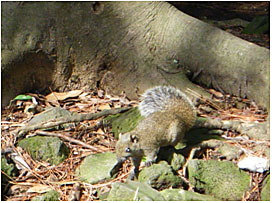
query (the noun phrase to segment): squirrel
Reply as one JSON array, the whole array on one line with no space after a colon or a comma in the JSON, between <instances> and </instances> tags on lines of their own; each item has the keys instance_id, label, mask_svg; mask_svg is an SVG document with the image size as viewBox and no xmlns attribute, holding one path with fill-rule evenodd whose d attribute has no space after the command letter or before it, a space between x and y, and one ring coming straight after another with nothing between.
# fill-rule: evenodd
<instances>
[{"instance_id":1,"label":"squirrel","mask_svg":"<svg viewBox=\"0 0 272 203\"><path fill-rule=\"evenodd\" d=\"M142 96L142 100L139 105L138 108L142 116L144 117L132 131L124 134L119 134L119 139L116 145L116 154L119 165L131 156L134 167L129 177L129 179L137 178L139 171L139 167L143 156L146 155L146 166L149 166L156 161L158 150L159 152L160 147L170 146L174 146L183 139L185 132L189 130L194 125L196 118L196 110L191 100L182 92L180 90L170 86L157 86L147 90Z\"/></svg>"}]
</instances>

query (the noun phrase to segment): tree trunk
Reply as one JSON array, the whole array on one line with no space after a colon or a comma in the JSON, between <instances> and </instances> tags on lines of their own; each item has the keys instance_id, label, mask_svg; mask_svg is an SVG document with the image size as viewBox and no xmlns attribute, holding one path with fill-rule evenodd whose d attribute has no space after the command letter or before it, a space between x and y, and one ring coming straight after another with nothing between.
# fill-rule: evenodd
<instances>
[{"instance_id":1,"label":"tree trunk","mask_svg":"<svg viewBox=\"0 0 272 203\"><path fill-rule=\"evenodd\" d=\"M134 99L147 88L160 84L169 84L183 89L190 88L199 91L199 89L186 78L185 74L191 76L194 81L216 89L236 95L253 99L264 107L269 107L269 50L245 41L182 13L166 2L33 2L4 2L2 8L2 105L18 93L33 90L43 90L50 86L54 89L61 91L85 87L87 89L99 86L105 89L110 93L119 94L124 90L128 97Z\"/></svg>"}]
</instances>

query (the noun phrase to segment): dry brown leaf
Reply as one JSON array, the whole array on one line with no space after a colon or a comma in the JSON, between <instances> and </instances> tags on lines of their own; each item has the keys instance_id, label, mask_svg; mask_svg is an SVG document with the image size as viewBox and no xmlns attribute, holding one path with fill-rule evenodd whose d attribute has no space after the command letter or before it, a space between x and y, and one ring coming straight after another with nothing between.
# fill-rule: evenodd
<instances>
[{"instance_id":1,"label":"dry brown leaf","mask_svg":"<svg viewBox=\"0 0 272 203\"><path fill-rule=\"evenodd\" d=\"M121 108L122 107L121 103L117 102L119 103L115 103L114 106L114 108Z\"/></svg>"},{"instance_id":2,"label":"dry brown leaf","mask_svg":"<svg viewBox=\"0 0 272 203\"><path fill-rule=\"evenodd\" d=\"M76 104L75 104L79 110L88 109L92 108L93 104L85 103L78 103Z\"/></svg>"},{"instance_id":3,"label":"dry brown leaf","mask_svg":"<svg viewBox=\"0 0 272 203\"><path fill-rule=\"evenodd\" d=\"M73 107L69 108L69 111L72 112L77 112L81 110L80 108L76 107Z\"/></svg>"},{"instance_id":4,"label":"dry brown leaf","mask_svg":"<svg viewBox=\"0 0 272 203\"><path fill-rule=\"evenodd\" d=\"M218 98L223 98L223 94L222 93L217 91L213 89L209 89L209 92Z\"/></svg>"},{"instance_id":5,"label":"dry brown leaf","mask_svg":"<svg viewBox=\"0 0 272 203\"><path fill-rule=\"evenodd\" d=\"M101 110L111 109L110 105L106 103L107 104L103 104L99 105L98 109Z\"/></svg>"},{"instance_id":6,"label":"dry brown leaf","mask_svg":"<svg viewBox=\"0 0 272 203\"><path fill-rule=\"evenodd\" d=\"M25 192L27 188L27 186L21 185L20 185L16 184L18 185L13 185L9 188L8 193L9 195L16 194L23 192Z\"/></svg>"},{"instance_id":7,"label":"dry brown leaf","mask_svg":"<svg viewBox=\"0 0 272 203\"><path fill-rule=\"evenodd\" d=\"M98 134L105 134L103 130L100 128L95 132Z\"/></svg>"},{"instance_id":8,"label":"dry brown leaf","mask_svg":"<svg viewBox=\"0 0 272 203\"><path fill-rule=\"evenodd\" d=\"M47 185L36 185L32 187L27 190L27 192L32 193L44 193L49 191L53 189L49 186Z\"/></svg>"},{"instance_id":9,"label":"dry brown leaf","mask_svg":"<svg viewBox=\"0 0 272 203\"><path fill-rule=\"evenodd\" d=\"M49 94L45 97L47 101L54 102L58 100L60 101L64 100L68 98L72 98L77 97L82 93L82 90L72 90L74 91L64 92L53 92Z\"/></svg>"}]
</instances>

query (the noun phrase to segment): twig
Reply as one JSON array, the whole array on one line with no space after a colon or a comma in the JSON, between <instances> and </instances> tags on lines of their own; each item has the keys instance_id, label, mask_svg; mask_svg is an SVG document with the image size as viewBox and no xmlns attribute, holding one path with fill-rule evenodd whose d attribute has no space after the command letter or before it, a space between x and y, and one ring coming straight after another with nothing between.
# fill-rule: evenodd
<instances>
[{"instance_id":1,"label":"twig","mask_svg":"<svg viewBox=\"0 0 272 203\"><path fill-rule=\"evenodd\" d=\"M135 194L133 200L133 201L137 201L137 198L139 190L139 186L138 185L136 192L135 190Z\"/></svg>"},{"instance_id":2,"label":"twig","mask_svg":"<svg viewBox=\"0 0 272 203\"><path fill-rule=\"evenodd\" d=\"M103 116L106 116L115 114L120 113L126 111L130 109L130 107L122 107L124 108L109 109L101 111L102 112L87 114L79 114L75 113L71 116L67 117L62 117L51 122L40 123L32 125L27 126L29 125L23 127L19 129L15 132L18 136L19 137L23 136L28 132L34 130L49 128L50 128L61 125L67 123L76 122L80 122L86 120L94 120Z\"/></svg>"},{"instance_id":3,"label":"twig","mask_svg":"<svg viewBox=\"0 0 272 203\"><path fill-rule=\"evenodd\" d=\"M49 89L55 98L57 103L58 103L58 106L60 106L59 100L55 93L51 88L50 86Z\"/></svg>"},{"instance_id":4,"label":"twig","mask_svg":"<svg viewBox=\"0 0 272 203\"><path fill-rule=\"evenodd\" d=\"M188 87L185 91L190 94L197 98L198 98L203 101L215 108L217 110L221 112L224 111L221 107L216 104L208 98L203 97L203 96L195 91L194 91L189 88Z\"/></svg>"},{"instance_id":5,"label":"twig","mask_svg":"<svg viewBox=\"0 0 272 203\"><path fill-rule=\"evenodd\" d=\"M46 131L37 130L35 133L39 135L43 135L52 136L58 137L66 140L70 142L78 144L84 147L88 148L97 152L104 152L92 146L79 140L66 136L59 133L45 132Z\"/></svg>"},{"instance_id":6,"label":"twig","mask_svg":"<svg viewBox=\"0 0 272 203\"><path fill-rule=\"evenodd\" d=\"M197 146L193 148L190 153L187 159L185 164L184 165L182 169L183 173L183 176L186 177L186 168L190 160L192 160L196 152L196 151L200 150L200 146Z\"/></svg>"}]
</instances>

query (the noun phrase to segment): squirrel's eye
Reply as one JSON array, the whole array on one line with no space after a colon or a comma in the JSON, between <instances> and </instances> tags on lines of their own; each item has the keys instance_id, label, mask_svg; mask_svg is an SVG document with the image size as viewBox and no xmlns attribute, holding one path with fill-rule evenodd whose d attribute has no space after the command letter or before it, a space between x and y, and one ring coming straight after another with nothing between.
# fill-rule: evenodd
<instances>
[{"instance_id":1,"label":"squirrel's eye","mask_svg":"<svg viewBox=\"0 0 272 203\"><path fill-rule=\"evenodd\" d=\"M127 152L131 152L130 148L129 147L124 150Z\"/></svg>"}]
</instances>

